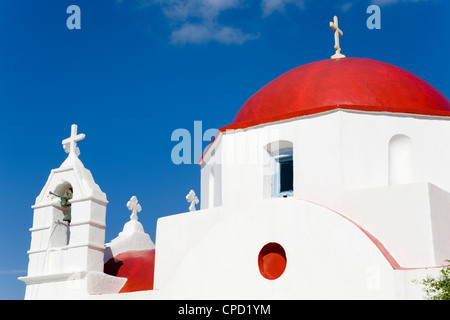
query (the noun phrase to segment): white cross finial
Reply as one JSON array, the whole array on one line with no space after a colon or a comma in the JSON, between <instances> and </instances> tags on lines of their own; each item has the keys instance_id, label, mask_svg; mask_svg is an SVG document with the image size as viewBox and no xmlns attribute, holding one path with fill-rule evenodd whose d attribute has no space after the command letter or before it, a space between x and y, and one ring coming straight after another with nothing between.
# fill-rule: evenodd
<instances>
[{"instance_id":1,"label":"white cross finial","mask_svg":"<svg viewBox=\"0 0 450 320\"><path fill-rule=\"evenodd\" d=\"M78 156L80 153L79 149L77 146L77 141L81 141L85 138L85 134L77 134L77 126L76 124L72 124L71 129L71 136L68 138L62 141L63 147L65 151L65 152L69 154L69 156L72 155Z\"/></svg>"},{"instance_id":2,"label":"white cross finial","mask_svg":"<svg viewBox=\"0 0 450 320\"><path fill-rule=\"evenodd\" d=\"M334 22L330 22L330 26L335 32L334 36L335 38L335 44L334 48L336 51L336 53L332 56L331 57L332 59L345 58L345 55L341 54L341 50L339 42L339 37L344 35L341 29L339 29L337 16L334 16Z\"/></svg>"},{"instance_id":3,"label":"white cross finial","mask_svg":"<svg viewBox=\"0 0 450 320\"><path fill-rule=\"evenodd\" d=\"M128 202L127 203L127 207L132 213L130 217L130 220L138 220L137 213L141 212L142 208L140 204L139 204L136 196L132 196Z\"/></svg>"},{"instance_id":4,"label":"white cross finial","mask_svg":"<svg viewBox=\"0 0 450 320\"><path fill-rule=\"evenodd\" d=\"M190 190L190 191L186 197L187 202L191 203L190 204L189 209L189 211L196 211L196 209L195 205L199 203L199 199L198 198L193 190Z\"/></svg>"}]
</instances>

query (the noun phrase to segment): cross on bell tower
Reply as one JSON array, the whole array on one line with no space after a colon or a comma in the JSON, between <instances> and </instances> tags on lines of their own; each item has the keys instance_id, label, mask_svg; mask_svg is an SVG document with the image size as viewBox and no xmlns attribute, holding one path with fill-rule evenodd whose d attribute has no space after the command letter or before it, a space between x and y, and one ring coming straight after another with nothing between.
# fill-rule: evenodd
<instances>
[{"instance_id":1,"label":"cross on bell tower","mask_svg":"<svg viewBox=\"0 0 450 320\"><path fill-rule=\"evenodd\" d=\"M76 124L72 124L71 129L71 136L68 138L63 140L62 142L65 152L69 154L69 156L73 155L78 156L80 153L79 149L77 146L77 142L82 140L85 138L85 134L78 134L77 131L77 126Z\"/></svg>"}]
</instances>

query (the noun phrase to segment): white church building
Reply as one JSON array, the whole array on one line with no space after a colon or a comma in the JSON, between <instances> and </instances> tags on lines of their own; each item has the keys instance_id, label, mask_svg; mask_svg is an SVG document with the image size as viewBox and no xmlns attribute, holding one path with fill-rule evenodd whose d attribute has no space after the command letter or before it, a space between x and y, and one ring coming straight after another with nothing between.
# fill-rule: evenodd
<instances>
[{"instance_id":1,"label":"white church building","mask_svg":"<svg viewBox=\"0 0 450 320\"><path fill-rule=\"evenodd\" d=\"M79 158L77 142L85 138L73 124L70 138L62 142L68 156L59 168L53 169L35 203L27 276L20 278L26 285L25 299L423 299L422 285L412 282L438 273L450 255L450 101L432 86L413 74L393 65L371 59L344 57L337 43L337 54L330 59L308 63L286 72L256 92L241 108L230 125L221 128L198 162L201 167L200 205L193 191L186 197L191 205L189 212L158 218L155 243L146 233L137 215L142 209L134 196L127 205L132 215L117 238L105 244L107 198Z\"/></svg>"}]
</instances>

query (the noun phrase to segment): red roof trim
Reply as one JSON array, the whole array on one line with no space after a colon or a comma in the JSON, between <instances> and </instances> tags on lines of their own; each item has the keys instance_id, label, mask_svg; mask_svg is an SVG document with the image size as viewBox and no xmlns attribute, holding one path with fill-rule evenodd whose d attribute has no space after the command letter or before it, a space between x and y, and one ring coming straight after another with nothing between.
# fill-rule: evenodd
<instances>
[{"instance_id":1,"label":"red roof trim","mask_svg":"<svg viewBox=\"0 0 450 320\"><path fill-rule=\"evenodd\" d=\"M351 223L361 230L374 244L380 251L394 270L414 270L418 269L437 268L448 266L448 265L439 266L417 267L413 267L407 268L400 266L396 260L382 243L374 236L357 223L346 216L330 208L324 206L315 202L308 200L301 199L301 200L320 206L329 210L337 214Z\"/></svg>"},{"instance_id":2,"label":"red roof trim","mask_svg":"<svg viewBox=\"0 0 450 320\"><path fill-rule=\"evenodd\" d=\"M219 129L222 133L228 130L232 130L243 129L263 124L305 116L336 110L347 110L371 112L385 112L395 114L403 114L418 115L433 116L450 117L450 111L444 110L430 110L425 107L419 111L415 108L401 107L394 108L390 107L368 106L342 105L336 105L332 106L327 106L293 112L282 114L267 118L235 123L223 127Z\"/></svg>"}]
</instances>

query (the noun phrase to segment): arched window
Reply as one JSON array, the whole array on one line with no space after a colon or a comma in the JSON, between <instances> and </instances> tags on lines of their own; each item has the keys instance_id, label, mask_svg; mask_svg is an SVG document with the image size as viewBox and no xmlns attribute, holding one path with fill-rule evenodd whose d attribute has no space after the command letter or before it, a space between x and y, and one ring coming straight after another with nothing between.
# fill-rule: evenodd
<instances>
[{"instance_id":1,"label":"arched window","mask_svg":"<svg viewBox=\"0 0 450 320\"><path fill-rule=\"evenodd\" d=\"M51 193L51 196L55 198L58 205L55 207L53 207L53 223L50 229L49 243L52 248L65 246L69 244L70 232L69 227L71 220L71 205L70 200L73 196L73 191L72 186L68 183L63 183L56 188L54 192Z\"/></svg>"},{"instance_id":2,"label":"arched window","mask_svg":"<svg viewBox=\"0 0 450 320\"><path fill-rule=\"evenodd\" d=\"M293 195L294 187L294 178L293 151L292 142L283 140L276 141L269 144L265 147L271 158L271 197L285 197Z\"/></svg>"},{"instance_id":3,"label":"arched window","mask_svg":"<svg viewBox=\"0 0 450 320\"><path fill-rule=\"evenodd\" d=\"M403 184L410 183L414 182L415 178L414 153L412 140L406 135L399 134L392 137L389 143L389 185Z\"/></svg>"}]
</instances>

